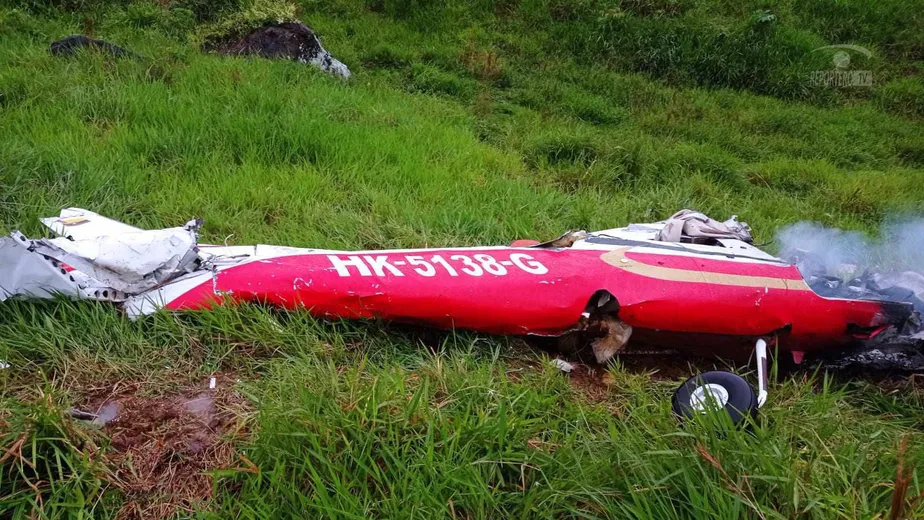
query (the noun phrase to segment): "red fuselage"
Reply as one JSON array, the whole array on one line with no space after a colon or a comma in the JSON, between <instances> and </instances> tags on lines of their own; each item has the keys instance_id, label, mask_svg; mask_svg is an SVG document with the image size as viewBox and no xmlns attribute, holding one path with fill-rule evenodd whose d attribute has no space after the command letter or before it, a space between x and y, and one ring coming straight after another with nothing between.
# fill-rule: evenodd
<instances>
[{"instance_id":1,"label":"red fuselage","mask_svg":"<svg viewBox=\"0 0 924 520\"><path fill-rule=\"evenodd\" d=\"M612 250L506 247L353 252L317 251L255 259L219 269L214 281L210 279L164 302L167 309L203 309L216 303L216 294L238 301L257 301L289 309L302 308L321 318L374 318L424 324L442 328L465 328L489 333L555 336L567 332L577 324L591 297L599 290L608 291L619 303L618 318L644 333L664 332L667 337L685 333L698 341L713 336L751 338L778 334L780 349L810 351L847 343L860 331L870 332L908 317L897 317L882 302L821 298L808 287L795 265L718 255L692 255L653 251L647 248L619 247Z\"/></svg>"}]
</instances>

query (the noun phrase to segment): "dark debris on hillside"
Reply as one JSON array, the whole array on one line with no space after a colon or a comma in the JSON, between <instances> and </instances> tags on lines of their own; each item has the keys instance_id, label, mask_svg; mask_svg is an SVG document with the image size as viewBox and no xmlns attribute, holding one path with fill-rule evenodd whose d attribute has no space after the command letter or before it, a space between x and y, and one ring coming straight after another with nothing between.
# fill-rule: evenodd
<instances>
[{"instance_id":1,"label":"dark debris on hillside","mask_svg":"<svg viewBox=\"0 0 924 520\"><path fill-rule=\"evenodd\" d=\"M314 65L323 71L348 79L351 74L348 68L324 49L316 35L309 27L299 22L282 22L284 23L269 24L253 29L241 38L227 37L218 41L206 43L205 49L217 52L224 55L254 55L271 59L281 58Z\"/></svg>"}]
</instances>

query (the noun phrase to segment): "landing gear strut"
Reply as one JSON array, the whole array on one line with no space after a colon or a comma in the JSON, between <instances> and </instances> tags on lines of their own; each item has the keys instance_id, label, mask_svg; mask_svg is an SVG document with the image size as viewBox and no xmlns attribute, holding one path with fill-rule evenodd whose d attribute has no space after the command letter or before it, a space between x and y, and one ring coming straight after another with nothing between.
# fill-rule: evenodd
<instances>
[{"instance_id":1,"label":"landing gear strut","mask_svg":"<svg viewBox=\"0 0 924 520\"><path fill-rule=\"evenodd\" d=\"M757 391L744 379L736 374L724 371L712 371L697 375L684 382L674 394L672 404L673 412L686 421L706 413L711 409L724 410L736 425L744 422L747 417L756 418L758 408L765 403L768 395L767 352L767 343L763 338L756 341L755 350L758 372L758 387Z\"/></svg>"}]
</instances>

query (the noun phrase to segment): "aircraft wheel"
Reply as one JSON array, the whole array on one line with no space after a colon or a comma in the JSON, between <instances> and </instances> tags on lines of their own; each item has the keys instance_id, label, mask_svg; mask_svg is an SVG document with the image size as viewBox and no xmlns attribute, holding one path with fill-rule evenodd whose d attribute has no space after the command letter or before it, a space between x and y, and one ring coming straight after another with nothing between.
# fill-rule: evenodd
<instances>
[{"instance_id":1,"label":"aircraft wheel","mask_svg":"<svg viewBox=\"0 0 924 520\"><path fill-rule=\"evenodd\" d=\"M672 404L673 412L684 419L693 419L697 416L707 413L710 408L723 409L728 413L735 425L740 424L748 417L755 418L758 410L758 402L756 390L744 379L736 374L722 371L710 371L690 378L680 386L674 394Z\"/></svg>"}]
</instances>

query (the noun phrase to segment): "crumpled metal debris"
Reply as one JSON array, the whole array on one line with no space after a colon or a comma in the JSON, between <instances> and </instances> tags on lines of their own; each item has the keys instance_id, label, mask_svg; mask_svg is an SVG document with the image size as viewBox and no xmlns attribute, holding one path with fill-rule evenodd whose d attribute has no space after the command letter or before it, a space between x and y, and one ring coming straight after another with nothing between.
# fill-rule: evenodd
<instances>
[{"instance_id":1,"label":"crumpled metal debris","mask_svg":"<svg viewBox=\"0 0 924 520\"><path fill-rule=\"evenodd\" d=\"M914 271L907 271L884 274L868 270L857 275L854 266L842 266L834 272L830 273L818 268L808 260L802 260L799 264L808 285L819 295L830 298L837 298L875 300L909 303L919 312L924 312L924 276Z\"/></svg>"},{"instance_id":2,"label":"crumpled metal debris","mask_svg":"<svg viewBox=\"0 0 924 520\"><path fill-rule=\"evenodd\" d=\"M591 346L595 357L598 363L605 363L618 353L624 350L632 334L633 328L612 315L606 315L599 318L595 325L600 329L601 336L591 342Z\"/></svg>"},{"instance_id":3,"label":"crumpled metal debris","mask_svg":"<svg viewBox=\"0 0 924 520\"><path fill-rule=\"evenodd\" d=\"M854 264L844 263L832 265L808 251L794 250L786 259L797 265L806 282L815 293L827 298L896 302L911 304L917 312L900 328L880 334L862 350L841 353L835 356L823 356L820 361L823 367L834 369L861 368L867 370L892 371L914 371L924 369L924 326L920 319L920 313L924 312L924 275L914 271L905 271L885 273L875 271L876 267L862 268Z\"/></svg>"},{"instance_id":4,"label":"crumpled metal debris","mask_svg":"<svg viewBox=\"0 0 924 520\"><path fill-rule=\"evenodd\" d=\"M57 294L73 297L78 297L80 293L76 280L71 280L67 270L54 261L36 254L30 250L32 242L22 235L15 232L11 237L0 238L0 271L0 302L15 295L39 298L47 298Z\"/></svg>"},{"instance_id":5,"label":"crumpled metal debris","mask_svg":"<svg viewBox=\"0 0 924 520\"><path fill-rule=\"evenodd\" d=\"M202 221L193 220L181 227L158 230L143 230L122 224L85 210L67 209L57 218L43 219L43 223L62 237L32 240L17 232L6 238L0 239L0 265L5 266L0 272L0 301L16 295L46 298L55 294L77 297L88 293L106 292L115 302L128 294L144 292L177 277L195 270L199 263L197 236Z\"/></svg>"},{"instance_id":6,"label":"crumpled metal debris","mask_svg":"<svg viewBox=\"0 0 924 520\"><path fill-rule=\"evenodd\" d=\"M197 259L196 246L196 225L191 223L185 227L127 233L116 236L104 236L91 239L73 241L65 239L43 239L32 241L28 249L32 252L57 260L75 268L107 286L121 292L141 292L152 288L180 274L191 272Z\"/></svg>"},{"instance_id":7,"label":"crumpled metal debris","mask_svg":"<svg viewBox=\"0 0 924 520\"><path fill-rule=\"evenodd\" d=\"M875 273L870 276L870 280L869 287L874 290L888 295L890 300L908 302L912 303L919 312L924 312L924 275L913 271L905 271L896 273L884 274Z\"/></svg>"}]
</instances>

